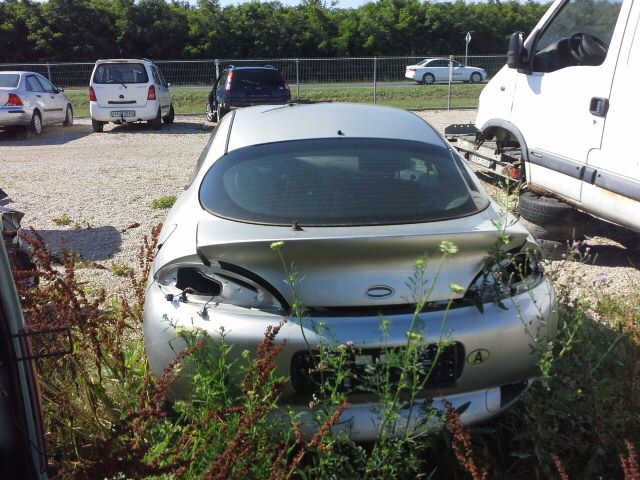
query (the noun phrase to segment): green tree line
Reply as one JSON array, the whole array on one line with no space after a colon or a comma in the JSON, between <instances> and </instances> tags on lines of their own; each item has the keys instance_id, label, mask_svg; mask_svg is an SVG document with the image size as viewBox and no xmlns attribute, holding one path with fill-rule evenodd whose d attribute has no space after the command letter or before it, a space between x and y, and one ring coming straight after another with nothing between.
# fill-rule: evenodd
<instances>
[{"instance_id":1,"label":"green tree line","mask_svg":"<svg viewBox=\"0 0 640 480\"><path fill-rule=\"evenodd\" d=\"M546 3L491 0L487 3L443 2L431 3L418 0L380 0L364 4L358 8L344 8L318 0L303 0L297 6L287 6L277 1L261 2L256 0L236 5L221 7L218 0L200 0L194 5L184 1L148 0L50 0L40 3L30 0L1 0L0 5L0 62L85 61L112 57L143 57L164 59L311 57L446 54L463 52L465 32L472 32L471 54L505 54L509 37L514 30L529 31L548 7Z\"/></svg>"}]
</instances>

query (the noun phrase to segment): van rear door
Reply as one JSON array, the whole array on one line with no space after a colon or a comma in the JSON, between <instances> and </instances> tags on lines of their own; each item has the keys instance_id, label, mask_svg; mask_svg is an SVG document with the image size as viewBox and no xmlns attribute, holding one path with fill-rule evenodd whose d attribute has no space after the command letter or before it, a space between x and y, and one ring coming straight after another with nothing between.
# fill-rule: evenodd
<instances>
[{"instance_id":1,"label":"van rear door","mask_svg":"<svg viewBox=\"0 0 640 480\"><path fill-rule=\"evenodd\" d=\"M92 83L96 96L97 104L101 107L123 109L129 108L142 107L146 105L150 80L144 64L131 62L123 62L119 63L99 63L94 70Z\"/></svg>"}]
</instances>

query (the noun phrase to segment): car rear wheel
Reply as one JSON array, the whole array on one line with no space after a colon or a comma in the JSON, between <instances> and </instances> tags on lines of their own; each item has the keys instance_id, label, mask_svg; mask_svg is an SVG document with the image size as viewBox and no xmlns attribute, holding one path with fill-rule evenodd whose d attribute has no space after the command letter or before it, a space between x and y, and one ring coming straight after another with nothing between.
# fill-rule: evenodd
<instances>
[{"instance_id":1,"label":"car rear wheel","mask_svg":"<svg viewBox=\"0 0 640 480\"><path fill-rule=\"evenodd\" d=\"M173 105L171 103L169 113L164 117L162 119L165 124L171 124L174 122L175 114Z\"/></svg>"},{"instance_id":2,"label":"car rear wheel","mask_svg":"<svg viewBox=\"0 0 640 480\"><path fill-rule=\"evenodd\" d=\"M480 73L476 72L473 72L470 77L470 81L473 83L481 83L482 81L482 76Z\"/></svg>"},{"instance_id":3,"label":"car rear wheel","mask_svg":"<svg viewBox=\"0 0 640 480\"><path fill-rule=\"evenodd\" d=\"M72 107L68 104L65 115L65 119L63 122L63 126L68 127L72 125L74 120L73 117L73 112Z\"/></svg>"},{"instance_id":4,"label":"car rear wheel","mask_svg":"<svg viewBox=\"0 0 640 480\"><path fill-rule=\"evenodd\" d=\"M39 136L42 132L42 121L39 112L35 111L32 116L31 122L30 123L28 127L29 132L34 135Z\"/></svg>"},{"instance_id":5,"label":"car rear wheel","mask_svg":"<svg viewBox=\"0 0 640 480\"><path fill-rule=\"evenodd\" d=\"M429 73L425 73L423 76L422 80L425 85L430 85L434 83L435 81L435 77L433 74Z\"/></svg>"},{"instance_id":6,"label":"car rear wheel","mask_svg":"<svg viewBox=\"0 0 640 480\"><path fill-rule=\"evenodd\" d=\"M206 107L206 117L207 121L212 122L216 121L217 115L217 114L213 109L210 102L208 101L207 100Z\"/></svg>"},{"instance_id":7,"label":"car rear wheel","mask_svg":"<svg viewBox=\"0 0 640 480\"><path fill-rule=\"evenodd\" d=\"M156 117L152 120L150 120L147 122L150 127L154 130L160 130L162 127L162 122L161 111L159 107Z\"/></svg>"},{"instance_id":8,"label":"car rear wheel","mask_svg":"<svg viewBox=\"0 0 640 480\"><path fill-rule=\"evenodd\" d=\"M103 132L104 123L103 122L92 119L92 125L94 132L99 133Z\"/></svg>"}]
</instances>

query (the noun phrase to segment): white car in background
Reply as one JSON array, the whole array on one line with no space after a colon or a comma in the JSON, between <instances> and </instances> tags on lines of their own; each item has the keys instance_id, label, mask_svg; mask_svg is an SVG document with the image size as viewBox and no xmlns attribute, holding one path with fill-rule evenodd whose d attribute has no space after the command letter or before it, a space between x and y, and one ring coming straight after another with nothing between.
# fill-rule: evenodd
<instances>
[{"instance_id":1,"label":"white car in background","mask_svg":"<svg viewBox=\"0 0 640 480\"><path fill-rule=\"evenodd\" d=\"M405 73L405 77L421 84L429 85L435 82L448 81L449 77L449 59L445 58L427 58L416 64L407 66ZM487 79L487 73L484 69L476 67L466 66L455 60L451 60L452 64L452 80L462 82L481 83Z\"/></svg>"},{"instance_id":2,"label":"white car in background","mask_svg":"<svg viewBox=\"0 0 640 480\"><path fill-rule=\"evenodd\" d=\"M174 109L168 83L156 65L145 59L107 59L97 61L92 74L89 89L92 125L95 132L102 132L104 124L111 122L121 124L139 121L146 121L155 130L161 129L163 121L168 124L174 121Z\"/></svg>"}]
</instances>

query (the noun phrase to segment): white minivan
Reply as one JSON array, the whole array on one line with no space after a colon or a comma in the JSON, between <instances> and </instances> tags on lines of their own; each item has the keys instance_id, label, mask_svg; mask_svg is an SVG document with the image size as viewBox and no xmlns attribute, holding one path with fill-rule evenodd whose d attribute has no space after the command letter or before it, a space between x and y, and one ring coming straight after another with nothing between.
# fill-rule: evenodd
<instances>
[{"instance_id":1,"label":"white minivan","mask_svg":"<svg viewBox=\"0 0 640 480\"><path fill-rule=\"evenodd\" d=\"M174 119L174 110L169 86L158 67L148 60L144 59L106 59L97 61L92 72L89 90L92 125L95 132L102 132L104 124L111 122L119 124L141 121L146 121L155 130L161 129L163 123L172 123Z\"/></svg>"},{"instance_id":2,"label":"white minivan","mask_svg":"<svg viewBox=\"0 0 640 480\"><path fill-rule=\"evenodd\" d=\"M636 119L640 111L638 84L640 77L640 2L631 0L556 0L527 37L517 31L511 39L507 64L496 74L481 93L476 121L477 135L464 155L467 159L524 181L526 189L521 198L519 210L522 217L536 224L555 224L555 228L585 221L575 209L640 233L640 157L635 149ZM478 148L483 141L494 142L496 155L482 157Z\"/></svg>"}]
</instances>

